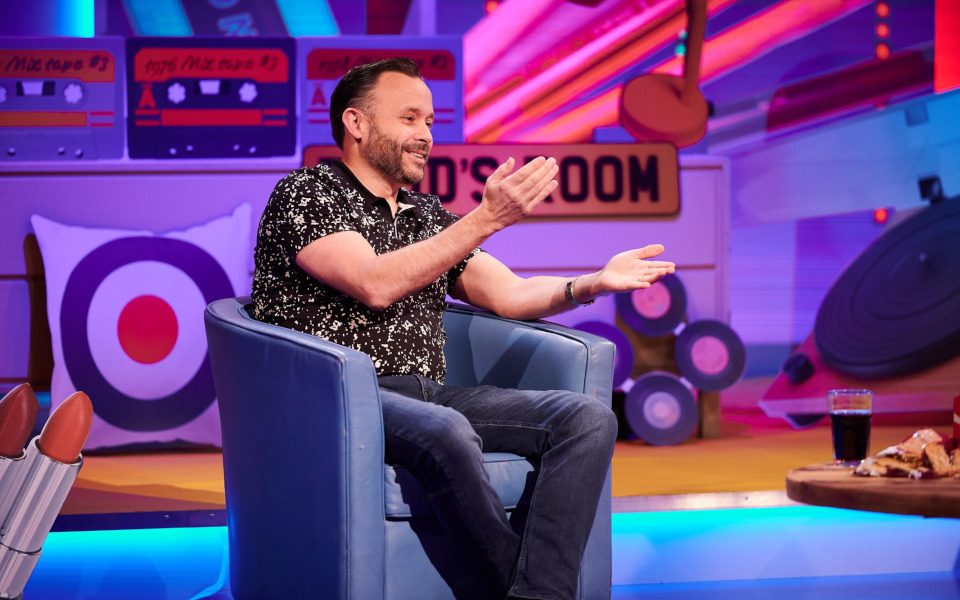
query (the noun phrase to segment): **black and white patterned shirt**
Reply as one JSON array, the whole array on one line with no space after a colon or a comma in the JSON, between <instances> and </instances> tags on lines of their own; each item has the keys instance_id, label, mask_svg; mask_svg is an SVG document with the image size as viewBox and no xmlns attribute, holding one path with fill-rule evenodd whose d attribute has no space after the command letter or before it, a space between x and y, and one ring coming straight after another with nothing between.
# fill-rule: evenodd
<instances>
[{"instance_id":1,"label":"black and white patterned shirt","mask_svg":"<svg viewBox=\"0 0 960 600\"><path fill-rule=\"evenodd\" d=\"M369 242L377 254L383 254L431 237L456 221L457 217L443 208L436 196L401 190L398 195L398 213L394 219L387 201L369 192L342 163L333 162L294 171L277 184L260 220L255 255L255 273L253 283L254 317L260 320L305 332L360 351L370 355L378 375L421 374L439 382L443 381L446 370L443 349L446 340L442 319L446 295L471 258L481 251L477 248L451 270L426 287L396 302L383 311L375 311L313 278L295 263L297 253L314 240L335 232L357 231Z\"/></svg>"}]
</instances>

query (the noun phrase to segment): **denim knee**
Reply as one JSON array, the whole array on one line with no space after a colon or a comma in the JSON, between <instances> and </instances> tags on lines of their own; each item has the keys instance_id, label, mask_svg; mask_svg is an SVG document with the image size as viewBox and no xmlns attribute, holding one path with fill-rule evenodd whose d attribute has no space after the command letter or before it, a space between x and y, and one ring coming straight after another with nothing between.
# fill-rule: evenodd
<instances>
[{"instance_id":1,"label":"denim knee","mask_svg":"<svg viewBox=\"0 0 960 600\"><path fill-rule=\"evenodd\" d=\"M420 445L433 463L432 467L442 469L462 469L471 464L475 464L482 468L482 441L465 416L451 409L439 411L423 422L420 434Z\"/></svg>"},{"instance_id":2,"label":"denim knee","mask_svg":"<svg viewBox=\"0 0 960 600\"><path fill-rule=\"evenodd\" d=\"M596 435L598 442L609 440L610 446L614 444L617 435L618 425L615 413L601 402L589 396L578 394L572 397L577 404L564 424L564 433L569 436L574 435Z\"/></svg>"}]
</instances>

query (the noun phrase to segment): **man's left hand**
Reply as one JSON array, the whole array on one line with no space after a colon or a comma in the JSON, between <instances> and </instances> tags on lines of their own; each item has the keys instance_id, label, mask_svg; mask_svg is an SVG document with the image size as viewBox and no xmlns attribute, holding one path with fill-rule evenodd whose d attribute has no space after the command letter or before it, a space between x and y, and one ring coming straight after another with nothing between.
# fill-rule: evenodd
<instances>
[{"instance_id":1,"label":"man's left hand","mask_svg":"<svg viewBox=\"0 0 960 600\"><path fill-rule=\"evenodd\" d=\"M580 278L593 297L613 293L631 291L635 289L647 288L666 275L674 273L676 268L674 263L669 261L649 260L664 253L664 246L660 244L654 244L623 252L613 256L599 272Z\"/></svg>"}]
</instances>

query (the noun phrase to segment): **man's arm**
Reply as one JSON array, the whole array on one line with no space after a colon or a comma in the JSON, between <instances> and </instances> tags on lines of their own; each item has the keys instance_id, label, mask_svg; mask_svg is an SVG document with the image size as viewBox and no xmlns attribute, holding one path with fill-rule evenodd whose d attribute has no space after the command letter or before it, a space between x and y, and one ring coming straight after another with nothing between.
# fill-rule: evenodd
<instances>
[{"instance_id":1,"label":"man's arm","mask_svg":"<svg viewBox=\"0 0 960 600\"><path fill-rule=\"evenodd\" d=\"M334 233L311 242L297 254L296 263L308 274L375 310L383 310L398 300L428 285L458 263L492 234L522 218L538 203L556 188L557 161L540 157L511 173L514 163L512 158L504 163L487 179L481 205L435 236L395 251L379 255L359 233L352 231Z\"/></svg>"},{"instance_id":2,"label":"man's arm","mask_svg":"<svg viewBox=\"0 0 960 600\"><path fill-rule=\"evenodd\" d=\"M600 271L575 277L538 276L527 278L519 277L501 262L486 253L472 258L454 286L453 297L494 312L500 316L522 320L541 318L564 312L575 307L566 295L566 285L573 279L573 296L578 303L585 303L603 295L646 288L665 275L675 271L674 262L647 260L663 254L664 246L655 244L614 255Z\"/></svg>"}]
</instances>

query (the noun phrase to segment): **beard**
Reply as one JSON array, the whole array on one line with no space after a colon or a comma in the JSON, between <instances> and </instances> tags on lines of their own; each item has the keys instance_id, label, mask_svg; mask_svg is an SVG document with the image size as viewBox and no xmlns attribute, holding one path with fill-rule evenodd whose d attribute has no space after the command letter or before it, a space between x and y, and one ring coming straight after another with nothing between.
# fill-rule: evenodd
<instances>
[{"instance_id":1,"label":"beard","mask_svg":"<svg viewBox=\"0 0 960 600\"><path fill-rule=\"evenodd\" d=\"M416 166L406 168L403 163L403 151L416 152L428 155L429 147L423 144L410 143L406 146L384 135L372 120L368 143L360 147L360 155L384 176L403 185L417 185L424 177L424 169Z\"/></svg>"}]
</instances>

